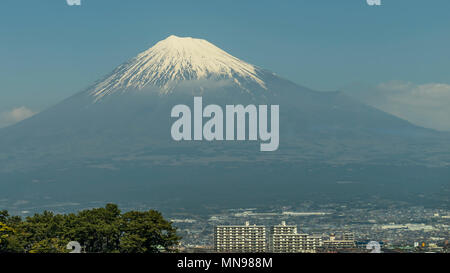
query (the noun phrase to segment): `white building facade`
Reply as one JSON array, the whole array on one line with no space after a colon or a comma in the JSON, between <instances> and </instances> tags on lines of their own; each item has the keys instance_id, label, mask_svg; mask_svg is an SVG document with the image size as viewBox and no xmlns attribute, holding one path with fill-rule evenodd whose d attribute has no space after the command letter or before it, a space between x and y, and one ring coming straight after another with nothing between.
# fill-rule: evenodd
<instances>
[{"instance_id":1,"label":"white building facade","mask_svg":"<svg viewBox=\"0 0 450 273\"><path fill-rule=\"evenodd\" d=\"M287 225L284 221L279 225L273 226L270 231L269 242L269 248L271 252L278 253L315 253L318 247L322 246L322 238L319 236L312 236L307 234L297 233L297 226L293 225Z\"/></svg>"},{"instance_id":2,"label":"white building facade","mask_svg":"<svg viewBox=\"0 0 450 273\"><path fill-rule=\"evenodd\" d=\"M247 221L245 225L227 226L215 226L214 239L215 251L221 253L255 253L266 252L267 250L266 230L265 226L251 225Z\"/></svg>"}]
</instances>

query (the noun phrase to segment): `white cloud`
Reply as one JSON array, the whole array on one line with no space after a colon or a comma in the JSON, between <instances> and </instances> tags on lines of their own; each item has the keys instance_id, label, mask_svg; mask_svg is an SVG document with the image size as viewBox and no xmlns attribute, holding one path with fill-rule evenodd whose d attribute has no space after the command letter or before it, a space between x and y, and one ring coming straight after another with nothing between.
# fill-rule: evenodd
<instances>
[{"instance_id":1,"label":"white cloud","mask_svg":"<svg viewBox=\"0 0 450 273\"><path fill-rule=\"evenodd\" d=\"M0 128L5 127L11 125L28 118L34 115L36 113L24 106L22 106L13 109L9 111L1 112L0 115Z\"/></svg>"},{"instance_id":2,"label":"white cloud","mask_svg":"<svg viewBox=\"0 0 450 273\"><path fill-rule=\"evenodd\" d=\"M361 87L355 88L350 88L349 94L354 97L362 101L379 109L407 120L417 125L429 128L440 130L450 131L450 85L441 83L431 83L419 85L408 82L392 81L393 82L382 83L374 87L361 89Z\"/></svg>"}]
</instances>

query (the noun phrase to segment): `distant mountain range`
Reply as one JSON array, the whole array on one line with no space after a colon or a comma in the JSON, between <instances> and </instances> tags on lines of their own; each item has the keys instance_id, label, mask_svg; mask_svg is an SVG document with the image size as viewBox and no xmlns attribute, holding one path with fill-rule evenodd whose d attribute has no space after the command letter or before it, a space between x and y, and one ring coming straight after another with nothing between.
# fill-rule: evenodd
<instances>
[{"instance_id":1,"label":"distant mountain range","mask_svg":"<svg viewBox=\"0 0 450 273\"><path fill-rule=\"evenodd\" d=\"M253 202L260 203L272 199L295 199L306 194L330 193L338 195L343 188L346 193L402 193L408 191L440 190L448 186L450 155L450 134L419 127L396 117L356 101L339 92L318 92L299 86L268 71L234 57L205 40L171 36L116 68L112 73L90 87L41 113L12 126L0 130L0 199L69 200L176 200L182 205L192 202L227 203ZM170 116L170 108L177 104L192 105L193 96L202 96L205 104L280 104L280 146L277 152L261 153L255 142L174 142L170 135L170 127L174 121ZM351 179L354 183L337 184L341 179Z\"/></svg>"}]
</instances>

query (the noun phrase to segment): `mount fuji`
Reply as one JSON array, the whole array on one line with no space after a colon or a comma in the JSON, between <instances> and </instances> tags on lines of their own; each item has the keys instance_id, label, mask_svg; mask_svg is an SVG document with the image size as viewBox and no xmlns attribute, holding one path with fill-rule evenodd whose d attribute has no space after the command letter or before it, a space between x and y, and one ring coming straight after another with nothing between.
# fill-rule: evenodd
<instances>
[{"instance_id":1,"label":"mount fuji","mask_svg":"<svg viewBox=\"0 0 450 273\"><path fill-rule=\"evenodd\" d=\"M183 206L189 203L227 204L264 203L273 200L296 200L302 196L328 193L336 196L341 190L347 194L394 194L414 191L441 190L442 186L448 187L450 155L449 134L423 128L353 100L339 92L317 92L284 79L269 71L240 60L205 40L170 36L118 67L100 81L60 103L22 122L0 130L0 199L9 204L14 200L62 200L85 201L100 200L121 201L170 200ZM193 96L202 96L204 104L275 104L280 105L280 146L276 152L259 153L258 143L244 142L174 142L170 134L171 119L169 110L176 104L192 105ZM336 181L352 181L343 186Z\"/></svg>"},{"instance_id":2,"label":"mount fuji","mask_svg":"<svg viewBox=\"0 0 450 273\"><path fill-rule=\"evenodd\" d=\"M133 59L117 68L103 81L95 86L91 94L98 100L107 95L114 94L120 90L135 89L141 90L147 87L151 86L159 88L161 93L169 93L178 84L182 81L191 80L221 80L225 79L230 80L241 86L247 83L254 83L265 89L264 80L261 78L262 74L262 70L252 65L238 59L229 54L205 40L199 39L177 37L172 35L166 39L157 43L155 46L143 52Z\"/></svg>"}]
</instances>

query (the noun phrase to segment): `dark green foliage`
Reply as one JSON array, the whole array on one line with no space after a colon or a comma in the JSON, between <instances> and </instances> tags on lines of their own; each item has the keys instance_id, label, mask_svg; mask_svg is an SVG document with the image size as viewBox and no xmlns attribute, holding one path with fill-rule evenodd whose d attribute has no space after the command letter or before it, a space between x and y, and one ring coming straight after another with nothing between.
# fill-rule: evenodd
<instances>
[{"instance_id":1,"label":"dark green foliage","mask_svg":"<svg viewBox=\"0 0 450 273\"><path fill-rule=\"evenodd\" d=\"M3 238L0 242L0 252L53 253L69 252L66 248L67 243L71 241L78 241L85 252L94 253L149 253L165 251L173 252L180 239L176 234L176 230L171 223L164 219L161 213L151 210L143 212L131 211L122 214L117 205L107 203L106 207L80 211L76 214L69 214L61 215L46 211L40 214L36 214L23 220L19 217L9 216L7 211L0 211L0 221L1 225L0 234Z\"/></svg>"}]
</instances>

